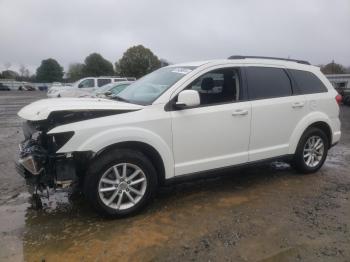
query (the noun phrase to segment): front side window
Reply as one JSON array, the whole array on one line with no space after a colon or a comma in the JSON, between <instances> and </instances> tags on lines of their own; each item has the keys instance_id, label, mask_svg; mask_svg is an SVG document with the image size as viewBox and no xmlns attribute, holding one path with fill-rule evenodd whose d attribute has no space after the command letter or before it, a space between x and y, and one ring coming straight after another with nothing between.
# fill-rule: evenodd
<instances>
[{"instance_id":1,"label":"front side window","mask_svg":"<svg viewBox=\"0 0 350 262\"><path fill-rule=\"evenodd\" d=\"M235 68L224 68L208 72L203 75L190 84L186 89L190 89L198 91L200 96L200 101L201 105L207 105L224 103L231 102L239 100L240 90L240 83L239 70Z\"/></svg>"},{"instance_id":2,"label":"front side window","mask_svg":"<svg viewBox=\"0 0 350 262\"><path fill-rule=\"evenodd\" d=\"M120 84L116 86L111 89L110 92L115 95L119 94L119 93L125 89L126 87L130 85L131 84Z\"/></svg>"},{"instance_id":3,"label":"front side window","mask_svg":"<svg viewBox=\"0 0 350 262\"><path fill-rule=\"evenodd\" d=\"M124 101L133 103L138 104L147 105L151 104L162 94L169 88L195 68L190 66L182 67L175 67L165 67L157 70L143 77L137 81L130 85L120 92L116 98Z\"/></svg>"},{"instance_id":4,"label":"front side window","mask_svg":"<svg viewBox=\"0 0 350 262\"><path fill-rule=\"evenodd\" d=\"M94 79L87 79L83 80L79 85L79 88L93 88L94 86Z\"/></svg>"},{"instance_id":5,"label":"front side window","mask_svg":"<svg viewBox=\"0 0 350 262\"><path fill-rule=\"evenodd\" d=\"M291 82L287 74L284 70L280 68L266 67L246 67L246 71L248 86L248 93L251 100L272 98L290 96L292 95L292 89Z\"/></svg>"},{"instance_id":6,"label":"front side window","mask_svg":"<svg viewBox=\"0 0 350 262\"><path fill-rule=\"evenodd\" d=\"M327 88L325 86L317 76L310 72L306 71L290 69L287 71L289 71L292 77L296 83L300 93L303 94L307 94L318 93L327 92Z\"/></svg>"},{"instance_id":7,"label":"front side window","mask_svg":"<svg viewBox=\"0 0 350 262\"><path fill-rule=\"evenodd\" d=\"M97 86L100 87L105 85L111 83L111 79L97 79Z\"/></svg>"}]
</instances>

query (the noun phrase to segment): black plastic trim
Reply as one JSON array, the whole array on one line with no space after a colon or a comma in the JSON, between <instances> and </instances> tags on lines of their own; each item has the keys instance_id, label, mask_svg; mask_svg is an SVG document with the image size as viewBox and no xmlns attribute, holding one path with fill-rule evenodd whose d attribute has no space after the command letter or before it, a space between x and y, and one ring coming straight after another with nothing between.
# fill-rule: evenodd
<instances>
[{"instance_id":1,"label":"black plastic trim","mask_svg":"<svg viewBox=\"0 0 350 262\"><path fill-rule=\"evenodd\" d=\"M249 162L241 164L212 169L193 173L177 176L171 177L173 178L166 179L164 184L167 185L189 181L206 178L210 176L211 177L223 176L227 171L238 169L242 168L255 166L275 161L290 161L292 160L294 155L282 155L284 156L280 156L261 160Z\"/></svg>"},{"instance_id":2,"label":"black plastic trim","mask_svg":"<svg viewBox=\"0 0 350 262\"><path fill-rule=\"evenodd\" d=\"M308 61L302 60L291 59L275 57L261 56L246 56L238 55L234 55L227 58L232 60L237 59L245 59L249 58L258 59L265 59L276 60L289 61L298 63L303 64L310 65L310 63Z\"/></svg>"}]
</instances>

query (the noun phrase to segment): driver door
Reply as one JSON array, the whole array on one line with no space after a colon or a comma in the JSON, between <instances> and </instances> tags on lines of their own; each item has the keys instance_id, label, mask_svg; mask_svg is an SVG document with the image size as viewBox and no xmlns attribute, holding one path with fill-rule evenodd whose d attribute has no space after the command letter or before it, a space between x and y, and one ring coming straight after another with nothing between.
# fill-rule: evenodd
<instances>
[{"instance_id":1,"label":"driver door","mask_svg":"<svg viewBox=\"0 0 350 262\"><path fill-rule=\"evenodd\" d=\"M248 158L251 112L251 103L248 101L241 101L243 97L240 70L237 68L223 68L206 73L191 83L186 89L198 90L201 102L200 106L193 108L187 108L172 111L173 152L175 161L175 176L193 173L225 167L247 162Z\"/></svg>"},{"instance_id":2,"label":"driver door","mask_svg":"<svg viewBox=\"0 0 350 262\"><path fill-rule=\"evenodd\" d=\"M78 87L75 91L75 96L78 97L78 96L87 94L93 92L95 87L95 79L91 78L88 78L79 83Z\"/></svg>"}]
</instances>

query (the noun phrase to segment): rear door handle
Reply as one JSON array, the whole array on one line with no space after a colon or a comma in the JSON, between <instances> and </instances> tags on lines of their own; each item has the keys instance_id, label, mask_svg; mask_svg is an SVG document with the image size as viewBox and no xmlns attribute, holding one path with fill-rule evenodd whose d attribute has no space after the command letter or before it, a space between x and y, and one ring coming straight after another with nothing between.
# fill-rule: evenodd
<instances>
[{"instance_id":1,"label":"rear door handle","mask_svg":"<svg viewBox=\"0 0 350 262\"><path fill-rule=\"evenodd\" d=\"M248 114L248 110L240 109L235 110L232 114L232 116L243 116Z\"/></svg>"},{"instance_id":2,"label":"rear door handle","mask_svg":"<svg viewBox=\"0 0 350 262\"><path fill-rule=\"evenodd\" d=\"M296 102L292 104L292 107L295 108L300 108L304 107L305 103L303 102Z\"/></svg>"}]
</instances>

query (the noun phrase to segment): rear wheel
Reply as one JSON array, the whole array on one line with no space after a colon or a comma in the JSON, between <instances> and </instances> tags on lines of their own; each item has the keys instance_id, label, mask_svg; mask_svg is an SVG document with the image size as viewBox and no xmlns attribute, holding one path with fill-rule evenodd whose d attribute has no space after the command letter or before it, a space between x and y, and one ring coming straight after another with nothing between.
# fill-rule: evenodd
<instances>
[{"instance_id":1,"label":"rear wheel","mask_svg":"<svg viewBox=\"0 0 350 262\"><path fill-rule=\"evenodd\" d=\"M321 168L324 163L327 156L329 146L329 142L327 137L325 133L321 129L315 128L308 128L302 136L300 140L295 154L293 163L295 167L299 172L304 173L312 173L317 171Z\"/></svg>"},{"instance_id":2,"label":"rear wheel","mask_svg":"<svg viewBox=\"0 0 350 262\"><path fill-rule=\"evenodd\" d=\"M141 210L154 194L157 184L157 177L155 169L152 164L146 156L140 152L126 149L118 149L106 152L97 158L88 170L84 183L84 193L92 206L101 214L113 217L120 217L133 214Z\"/></svg>"}]
</instances>

